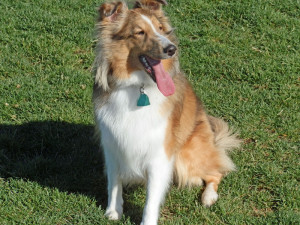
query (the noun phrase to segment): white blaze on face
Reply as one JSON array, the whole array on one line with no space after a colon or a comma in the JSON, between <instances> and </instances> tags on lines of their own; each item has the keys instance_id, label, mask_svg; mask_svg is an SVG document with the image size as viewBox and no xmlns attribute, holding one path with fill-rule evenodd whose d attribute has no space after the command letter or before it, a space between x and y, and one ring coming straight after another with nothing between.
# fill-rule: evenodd
<instances>
[{"instance_id":1,"label":"white blaze on face","mask_svg":"<svg viewBox=\"0 0 300 225\"><path fill-rule=\"evenodd\" d=\"M154 72L155 77L157 86L161 93L166 97L171 95L174 94L175 90L175 85L170 75L164 68L162 64L161 60L152 59L151 60L149 56L148 60L146 59L152 68ZM165 52L165 49L169 46L174 44L168 39L162 35L158 32L156 30L151 20L147 17L143 15L141 15L142 19L147 23L148 23L151 28L153 31L163 49L164 54L159 58L164 59L170 58L170 55Z\"/></svg>"},{"instance_id":2,"label":"white blaze on face","mask_svg":"<svg viewBox=\"0 0 300 225\"><path fill-rule=\"evenodd\" d=\"M143 15L141 15L142 19L148 23L152 29L155 35L157 36L163 47L164 48L165 48L170 45L173 44L170 40L165 37L158 32L156 30L152 22L147 16Z\"/></svg>"}]
</instances>

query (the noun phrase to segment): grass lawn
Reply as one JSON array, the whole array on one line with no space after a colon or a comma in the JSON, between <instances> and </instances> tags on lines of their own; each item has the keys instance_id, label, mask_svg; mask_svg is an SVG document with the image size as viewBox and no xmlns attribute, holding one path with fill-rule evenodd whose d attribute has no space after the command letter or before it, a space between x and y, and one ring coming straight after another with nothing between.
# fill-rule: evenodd
<instances>
[{"instance_id":1,"label":"grass lawn","mask_svg":"<svg viewBox=\"0 0 300 225\"><path fill-rule=\"evenodd\" d=\"M226 177L220 185L218 202L210 208L203 207L200 203L202 188L185 189L181 190L172 187L161 210L160 224L300 224L299 159L300 112L300 0L270 0L266 1L246 0L169 0L169 5L165 9L174 26L180 43L181 66L210 113L223 118L239 131L244 143L242 149L234 151L231 155L239 170ZM140 224L146 191L141 186L124 189L124 216L120 222L109 222L104 216L107 198L106 193L106 180L102 173L103 164L97 145L93 140L93 113L91 99L93 79L90 71L94 56L94 28L96 8L101 2L93 0L18 0L1 0L0 7L0 224Z\"/></svg>"}]
</instances>

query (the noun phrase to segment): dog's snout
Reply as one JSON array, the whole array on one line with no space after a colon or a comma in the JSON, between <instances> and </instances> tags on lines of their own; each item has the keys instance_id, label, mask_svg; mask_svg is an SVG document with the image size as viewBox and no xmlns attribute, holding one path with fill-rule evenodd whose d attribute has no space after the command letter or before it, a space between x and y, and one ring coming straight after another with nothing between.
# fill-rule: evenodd
<instances>
[{"instance_id":1,"label":"dog's snout","mask_svg":"<svg viewBox=\"0 0 300 225\"><path fill-rule=\"evenodd\" d=\"M165 48L164 49L164 53L167 53L169 57L170 56L173 56L175 53L177 49L175 45L169 44L171 45L169 45Z\"/></svg>"}]
</instances>

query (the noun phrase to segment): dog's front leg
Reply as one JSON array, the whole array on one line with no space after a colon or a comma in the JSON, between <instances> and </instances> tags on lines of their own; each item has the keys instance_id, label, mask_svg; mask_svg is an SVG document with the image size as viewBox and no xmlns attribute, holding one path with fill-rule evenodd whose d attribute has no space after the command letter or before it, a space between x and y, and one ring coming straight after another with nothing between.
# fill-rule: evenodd
<instances>
[{"instance_id":1,"label":"dog's front leg","mask_svg":"<svg viewBox=\"0 0 300 225\"><path fill-rule=\"evenodd\" d=\"M168 189L172 176L172 168L173 164L172 160L159 160L150 165L147 171L147 195L146 204L144 208L143 217L141 225L156 225L158 220L160 207L164 199L166 193Z\"/></svg>"},{"instance_id":2,"label":"dog's front leg","mask_svg":"<svg viewBox=\"0 0 300 225\"><path fill-rule=\"evenodd\" d=\"M121 180L119 176L118 169L115 163L115 162L110 161L110 157L106 153L106 168L108 183L108 205L105 214L109 219L113 220L117 220L121 218L123 213L123 207L122 188L122 184Z\"/></svg>"}]
</instances>

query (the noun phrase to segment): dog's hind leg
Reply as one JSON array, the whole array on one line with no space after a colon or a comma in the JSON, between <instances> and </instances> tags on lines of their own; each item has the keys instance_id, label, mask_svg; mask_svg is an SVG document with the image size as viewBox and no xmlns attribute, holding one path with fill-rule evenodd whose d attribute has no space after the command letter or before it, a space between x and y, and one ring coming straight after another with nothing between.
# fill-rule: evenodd
<instances>
[{"instance_id":1,"label":"dog's hind leg","mask_svg":"<svg viewBox=\"0 0 300 225\"><path fill-rule=\"evenodd\" d=\"M217 173L214 175L208 175L203 177L203 181L204 180L206 184L204 192L202 194L201 200L203 205L207 207L211 206L213 204L217 201L218 197L217 190L218 190L218 186L221 180L223 174Z\"/></svg>"}]
</instances>

